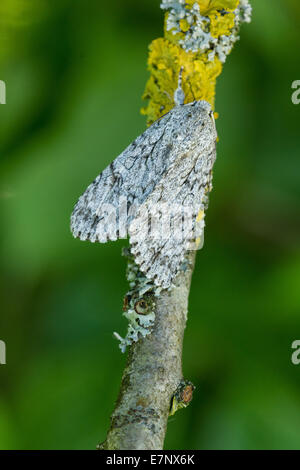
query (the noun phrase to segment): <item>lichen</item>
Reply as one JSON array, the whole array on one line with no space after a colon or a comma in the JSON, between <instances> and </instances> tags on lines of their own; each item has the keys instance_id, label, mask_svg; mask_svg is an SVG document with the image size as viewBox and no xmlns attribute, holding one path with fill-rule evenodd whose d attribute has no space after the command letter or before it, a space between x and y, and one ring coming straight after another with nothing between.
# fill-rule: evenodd
<instances>
[{"instance_id":1,"label":"lichen","mask_svg":"<svg viewBox=\"0 0 300 470\"><path fill-rule=\"evenodd\" d=\"M180 69L183 68L183 87L185 94L185 102L190 102L194 100L207 100L214 108L216 79L220 74L227 57L237 40L240 26L244 22L250 22L252 9L248 0L162 0L161 8L166 11L164 37L154 40L150 46L148 65L151 75L147 83L143 98L150 101L141 111L148 117L148 124L150 124L174 107L174 92L177 86L177 82Z\"/></svg>"},{"instance_id":2,"label":"lichen","mask_svg":"<svg viewBox=\"0 0 300 470\"><path fill-rule=\"evenodd\" d=\"M125 352L126 348L141 338L150 334L155 320L155 299L160 293L162 289L157 286L140 271L131 254L129 248L123 249L123 255L128 258L127 271L127 281L128 279L130 289L124 298L123 309L123 314L129 323L127 333L124 339L118 333L114 332L114 335L120 342L119 346L122 352Z\"/></svg>"},{"instance_id":3,"label":"lichen","mask_svg":"<svg viewBox=\"0 0 300 470\"><path fill-rule=\"evenodd\" d=\"M169 414L169 416L173 416L179 409L186 408L191 402L193 397L193 393L195 389L195 387L192 383L192 382L182 379L179 384L176 390L171 399L170 409Z\"/></svg>"}]
</instances>

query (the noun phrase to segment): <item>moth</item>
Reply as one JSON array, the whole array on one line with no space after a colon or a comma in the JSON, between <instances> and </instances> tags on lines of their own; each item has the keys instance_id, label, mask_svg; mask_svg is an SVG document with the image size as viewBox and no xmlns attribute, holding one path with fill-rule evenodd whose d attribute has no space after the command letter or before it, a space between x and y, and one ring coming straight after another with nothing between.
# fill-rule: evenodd
<instances>
[{"instance_id":1,"label":"moth","mask_svg":"<svg viewBox=\"0 0 300 470\"><path fill-rule=\"evenodd\" d=\"M194 240L203 236L204 224L203 217L207 202L207 196L212 187L212 170L216 157L216 145L217 133L212 108L206 101L195 101L184 105L184 95L181 84L181 70L178 85L174 98L175 104L173 109L155 122L120 154L88 187L76 204L71 217L71 230L74 236L80 239L103 243L120 238L125 238L129 235L131 252L141 272L158 286L165 289L171 286L182 265L187 250L195 248Z\"/></svg>"}]
</instances>

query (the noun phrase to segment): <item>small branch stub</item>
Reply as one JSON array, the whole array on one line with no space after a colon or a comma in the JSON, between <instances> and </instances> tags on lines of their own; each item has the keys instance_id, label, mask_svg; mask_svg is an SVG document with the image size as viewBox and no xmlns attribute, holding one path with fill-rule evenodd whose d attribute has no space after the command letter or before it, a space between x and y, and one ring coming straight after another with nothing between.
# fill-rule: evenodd
<instances>
[{"instance_id":1,"label":"small branch stub","mask_svg":"<svg viewBox=\"0 0 300 470\"><path fill-rule=\"evenodd\" d=\"M111 417L111 425L105 442L97 448L105 450L156 450L163 449L163 446L170 409L175 413L177 409L187 406L191 401L194 387L191 383L182 379L182 347L184 331L186 325L188 305L188 296L195 257L195 252L189 252L172 289L162 291L155 299L155 305L153 309L155 320L149 335L140 335L138 341L132 343L129 348L127 364L123 374L120 392L114 411Z\"/></svg>"},{"instance_id":2,"label":"small branch stub","mask_svg":"<svg viewBox=\"0 0 300 470\"><path fill-rule=\"evenodd\" d=\"M177 389L172 398L171 402L170 411L169 415L172 416L176 413L176 411L180 409L185 408L191 403L193 397L193 393L195 389L195 386L189 381L187 381L183 379L180 383Z\"/></svg>"}]
</instances>

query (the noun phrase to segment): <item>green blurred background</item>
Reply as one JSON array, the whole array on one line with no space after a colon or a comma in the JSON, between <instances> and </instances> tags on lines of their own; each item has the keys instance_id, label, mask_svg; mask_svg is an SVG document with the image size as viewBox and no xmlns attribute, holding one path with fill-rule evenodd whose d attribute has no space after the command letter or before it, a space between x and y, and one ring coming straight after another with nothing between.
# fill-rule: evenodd
<instances>
[{"instance_id":1,"label":"green blurred background","mask_svg":"<svg viewBox=\"0 0 300 470\"><path fill-rule=\"evenodd\" d=\"M124 241L106 245L83 243L70 237L69 219L74 203L90 181L145 128L145 118L140 115L141 97L148 76L146 65L148 44L162 33L163 15L159 8L159 0L119 0L105 3L98 0L0 0L0 78L7 84L7 105L0 105L0 184L1 296L0 337L7 345L7 365L0 366L0 449L92 449L105 438L125 361L111 332L124 333L127 325L121 315L122 299L126 290L125 261L120 254ZM218 81L216 109L221 115L217 123L220 139L207 220L205 248L198 255L190 299L189 319L184 346L184 375L198 386L192 405L169 420L165 449L300 449L300 368L291 364L291 343L300 337L299 171L299 125L300 107L291 103L291 83L299 78L300 5L298 0L253 0L253 23L243 26L240 41L229 58Z\"/></svg>"}]
</instances>

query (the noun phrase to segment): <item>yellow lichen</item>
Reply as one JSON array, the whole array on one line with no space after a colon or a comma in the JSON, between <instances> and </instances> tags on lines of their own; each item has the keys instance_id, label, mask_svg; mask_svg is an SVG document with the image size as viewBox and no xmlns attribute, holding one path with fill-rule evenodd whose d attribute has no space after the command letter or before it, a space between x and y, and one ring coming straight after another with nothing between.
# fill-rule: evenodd
<instances>
[{"instance_id":1,"label":"yellow lichen","mask_svg":"<svg viewBox=\"0 0 300 470\"><path fill-rule=\"evenodd\" d=\"M150 77L146 85L143 99L148 100L148 104L141 110L147 117L148 126L174 107L173 93L177 87L180 68L183 67L183 87L185 94L185 102L204 99L214 107L216 80L222 70L222 63L217 55L212 58L208 56L208 52L194 52L185 50L180 44L186 33L190 29L190 25L185 18L180 21L180 32L168 31L167 26L168 12L165 13L165 21L164 38L160 38L153 41L149 49L148 67L150 72ZM190 10L195 3L199 3L201 15L208 17L207 26L213 38L218 38L224 35L229 36L234 26L235 16L233 12L239 4L239 0L186 0L185 8Z\"/></svg>"}]
</instances>

